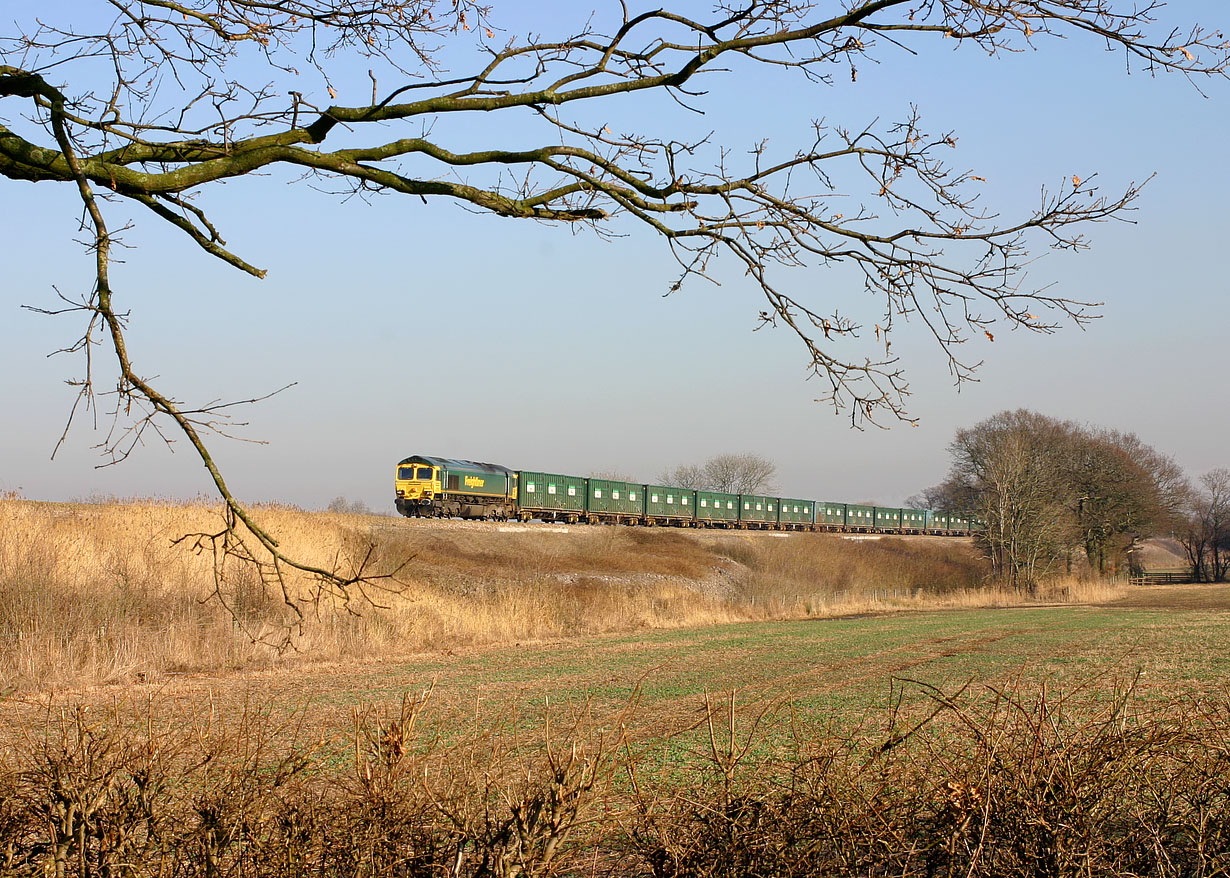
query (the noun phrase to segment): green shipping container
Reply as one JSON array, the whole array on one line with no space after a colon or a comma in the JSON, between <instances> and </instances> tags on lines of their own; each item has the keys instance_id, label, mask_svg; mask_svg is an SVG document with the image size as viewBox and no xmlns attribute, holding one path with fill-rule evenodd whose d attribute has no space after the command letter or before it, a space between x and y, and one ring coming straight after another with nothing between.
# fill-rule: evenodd
<instances>
[{"instance_id":1,"label":"green shipping container","mask_svg":"<svg viewBox=\"0 0 1230 878\"><path fill-rule=\"evenodd\" d=\"M779 521L784 524L809 525L813 522L813 501L785 498L781 498L779 502L780 506Z\"/></svg>"},{"instance_id":2,"label":"green shipping container","mask_svg":"<svg viewBox=\"0 0 1230 878\"><path fill-rule=\"evenodd\" d=\"M900 528L901 522L901 514L902 510L898 508L874 507L875 513L875 525L878 529L885 530L896 530Z\"/></svg>"},{"instance_id":3,"label":"green shipping container","mask_svg":"<svg viewBox=\"0 0 1230 878\"><path fill-rule=\"evenodd\" d=\"M778 503L776 499L762 496L750 495L740 495L740 521L751 524L768 523L777 523Z\"/></svg>"},{"instance_id":4,"label":"green shipping container","mask_svg":"<svg viewBox=\"0 0 1230 878\"><path fill-rule=\"evenodd\" d=\"M696 504L695 513L698 520L717 522L736 522L738 518L738 495L715 492L698 491L696 497Z\"/></svg>"},{"instance_id":5,"label":"green shipping container","mask_svg":"<svg viewBox=\"0 0 1230 878\"><path fill-rule=\"evenodd\" d=\"M903 530L921 532L925 530L926 526L927 511L919 509L907 509L901 509L902 517L901 525Z\"/></svg>"},{"instance_id":6,"label":"green shipping container","mask_svg":"<svg viewBox=\"0 0 1230 878\"><path fill-rule=\"evenodd\" d=\"M846 504L820 501L816 505L815 520L817 524L833 527L844 527L847 522L847 509Z\"/></svg>"},{"instance_id":7,"label":"green shipping container","mask_svg":"<svg viewBox=\"0 0 1230 878\"><path fill-rule=\"evenodd\" d=\"M875 507L862 505L847 504L846 526L850 529L857 530L872 530L875 526L875 520L874 515Z\"/></svg>"},{"instance_id":8,"label":"green shipping container","mask_svg":"<svg viewBox=\"0 0 1230 878\"><path fill-rule=\"evenodd\" d=\"M588 503L587 510L592 514L629 516L640 518L644 514L645 486L640 484L600 479L588 479Z\"/></svg>"},{"instance_id":9,"label":"green shipping container","mask_svg":"<svg viewBox=\"0 0 1230 878\"><path fill-rule=\"evenodd\" d=\"M531 511L576 512L581 513L585 512L586 492L586 479L581 477L537 472L521 471L518 476L518 504L522 510Z\"/></svg>"},{"instance_id":10,"label":"green shipping container","mask_svg":"<svg viewBox=\"0 0 1230 878\"><path fill-rule=\"evenodd\" d=\"M949 516L947 512L927 511L927 530L932 531L946 532L949 528Z\"/></svg>"},{"instance_id":11,"label":"green shipping container","mask_svg":"<svg viewBox=\"0 0 1230 878\"><path fill-rule=\"evenodd\" d=\"M650 518L692 521L695 517L695 508L696 491L685 489L652 485L646 485L645 515Z\"/></svg>"}]
</instances>

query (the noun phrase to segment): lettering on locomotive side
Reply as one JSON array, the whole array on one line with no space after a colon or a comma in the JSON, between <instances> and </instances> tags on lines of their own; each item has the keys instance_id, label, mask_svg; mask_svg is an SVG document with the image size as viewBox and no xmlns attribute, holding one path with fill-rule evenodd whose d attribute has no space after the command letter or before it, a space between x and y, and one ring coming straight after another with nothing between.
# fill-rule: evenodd
<instances>
[{"instance_id":1,"label":"lettering on locomotive side","mask_svg":"<svg viewBox=\"0 0 1230 878\"><path fill-rule=\"evenodd\" d=\"M477 488L485 486L485 480L481 478L473 476L466 476L464 482L466 487Z\"/></svg>"}]
</instances>

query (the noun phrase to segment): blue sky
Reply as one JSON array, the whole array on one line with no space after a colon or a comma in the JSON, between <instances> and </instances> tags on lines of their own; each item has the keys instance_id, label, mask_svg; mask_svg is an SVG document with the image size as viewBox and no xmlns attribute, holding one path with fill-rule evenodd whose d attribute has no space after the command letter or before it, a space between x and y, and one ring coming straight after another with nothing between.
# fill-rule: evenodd
<instances>
[{"instance_id":1,"label":"blue sky","mask_svg":"<svg viewBox=\"0 0 1230 878\"><path fill-rule=\"evenodd\" d=\"M765 136L786 154L807 143L811 118L852 126L901 118L915 104L932 129L953 129L961 139L951 162L987 178L984 198L1006 216L1029 209L1043 184L1095 173L1111 192L1156 173L1127 223L1089 227L1093 250L1076 256L1042 251L1030 279L1105 304L1100 321L1050 337L1006 331L970 343L968 357L986 360L976 383L955 391L938 352L917 324L900 331L896 345L911 378L910 411L921 423L858 431L816 398L820 386L805 380L803 351L783 331L753 331L762 300L733 264L718 267L721 286L694 284L664 299L675 269L662 242L623 224L613 242L563 228L473 215L449 203L397 197L343 203L279 174L219 186L202 201L234 250L270 272L259 282L203 255L180 236L139 215L112 277L131 316L130 342L138 369L158 376L165 391L190 402L253 397L296 381L295 387L239 414L251 424L237 434L266 444L215 440L215 450L241 498L321 506L337 495L390 509L392 465L414 452L486 460L520 468L586 473L614 469L648 480L665 469L727 451L754 451L777 462L782 492L804 497L891 503L943 478L952 433L999 410L1016 407L1135 432L1195 474L1230 463L1224 344L1230 308L1223 258L1230 176L1224 169L1230 82L1202 82L1206 97L1177 76L1125 75L1122 57L1076 39L997 59L924 41L917 57L886 50L879 65L860 64L858 82L805 88L798 78L715 76L702 118L655 102L614 107L611 120L655 133L706 133L740 152ZM20 305L47 307L89 283L90 261L77 239L80 208L69 188L4 182L4 285L0 304L0 487L40 499L65 500L99 495L184 497L209 492L205 473L180 442L175 453L153 442L121 466L97 470L99 433L81 418L55 461L48 460L71 406L78 360L46 355L80 335L79 316L35 316ZM778 275L784 286L867 310L866 294L842 272L810 269ZM1227 28L1230 8L1208 0L1170 4L1167 17ZM480 119L442 123L434 134L451 145L485 142ZM523 11L496 6L496 22L517 33ZM343 89L367 78L357 68L337 74Z\"/></svg>"}]
</instances>

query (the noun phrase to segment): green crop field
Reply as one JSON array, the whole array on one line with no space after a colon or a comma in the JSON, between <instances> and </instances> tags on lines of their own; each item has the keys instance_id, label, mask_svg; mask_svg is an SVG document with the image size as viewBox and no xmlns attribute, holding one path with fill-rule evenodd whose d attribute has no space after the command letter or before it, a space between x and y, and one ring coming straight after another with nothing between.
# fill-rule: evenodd
<instances>
[{"instance_id":1,"label":"green crop field","mask_svg":"<svg viewBox=\"0 0 1230 878\"><path fill-rule=\"evenodd\" d=\"M1220 690L1230 678L1230 593L1215 586L1169 586L1133 592L1127 599L1106 605L957 610L828 619L734 624L484 648L372 663L354 662L229 675L192 675L149 686L99 688L52 697L52 702L164 702L189 715L206 709L226 715L255 704L278 715L302 712L320 732L346 732L356 707L397 704L403 694L433 687L431 713L442 726L514 714L531 723L549 703L564 709L582 704L597 712L618 711L637 692L637 722L662 731L686 724L706 698L734 691L746 705L788 700L817 714L854 717L883 710L901 685L909 698L920 682L950 692L968 684L1083 693L1095 701L1133 679L1140 699L1159 700ZM9 704L8 722L27 727L47 705L47 695Z\"/></svg>"},{"instance_id":2,"label":"green crop field","mask_svg":"<svg viewBox=\"0 0 1230 878\"><path fill-rule=\"evenodd\" d=\"M297 701L315 691L314 699L342 705L390 697L434 682L438 698L457 703L592 699L616 705L639 687L646 711L672 711L683 700L736 689L756 698L796 697L821 705L830 700L875 707L886 695L890 678L906 677L945 687L967 683L992 684L1009 680L1063 687L1092 684L1099 679L1144 674L1142 691L1164 695L1219 686L1230 677L1230 656L1223 646L1230 641L1230 612L1216 607L1139 606L1130 604L1095 607L1048 607L908 613L840 619L736 624L549 643L533 643L395 663L352 667L340 676L326 669L261 682L271 696Z\"/></svg>"}]
</instances>

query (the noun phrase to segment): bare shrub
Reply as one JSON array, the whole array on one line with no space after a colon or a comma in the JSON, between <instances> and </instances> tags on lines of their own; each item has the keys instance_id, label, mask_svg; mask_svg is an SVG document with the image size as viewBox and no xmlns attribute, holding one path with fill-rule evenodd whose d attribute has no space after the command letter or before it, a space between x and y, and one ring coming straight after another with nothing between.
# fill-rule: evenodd
<instances>
[{"instance_id":1,"label":"bare shrub","mask_svg":"<svg viewBox=\"0 0 1230 878\"><path fill-rule=\"evenodd\" d=\"M658 735L640 728L631 706L611 716L593 716L587 706L526 717L512 711L451 726L431 714L428 690L389 707L357 710L351 737L333 740L310 736L303 711L281 721L259 707L186 725L164 707L46 710L44 727L0 750L0 864L5 875L71 875L83 878L362 876L518 878L564 874L755 877L865 874L910 876L1217 875L1230 863L1230 695L1150 702L1127 684L1089 684L1064 693L1007 686L947 693L923 683L898 681L887 713L857 717L819 715L789 701L739 704L734 696L706 699L698 720Z\"/></svg>"},{"instance_id":2,"label":"bare shrub","mask_svg":"<svg viewBox=\"0 0 1230 878\"><path fill-rule=\"evenodd\" d=\"M58 876L122 874L130 863L141 862L155 866L165 858L164 840L171 830L170 814L162 807L178 775L172 764L181 741L173 737L128 732L79 708L58 716L50 715L43 737L36 742L15 779L9 820L8 859L19 875L25 867L41 866L44 872Z\"/></svg>"},{"instance_id":3,"label":"bare shrub","mask_svg":"<svg viewBox=\"0 0 1230 878\"><path fill-rule=\"evenodd\" d=\"M716 789L700 784L640 799L636 845L653 876L809 876L819 874L857 874L999 876L1070 875L1211 875L1230 864L1230 787L1211 779L1227 773L1225 698L1214 707L1182 702L1145 706L1125 687L1099 703L1009 689L950 696L921 683L931 702L890 716L888 728L876 737L866 728L814 736L805 727L793 726L791 759L762 759L741 773L730 771L730 750L714 747L711 771L723 779Z\"/></svg>"}]
</instances>

